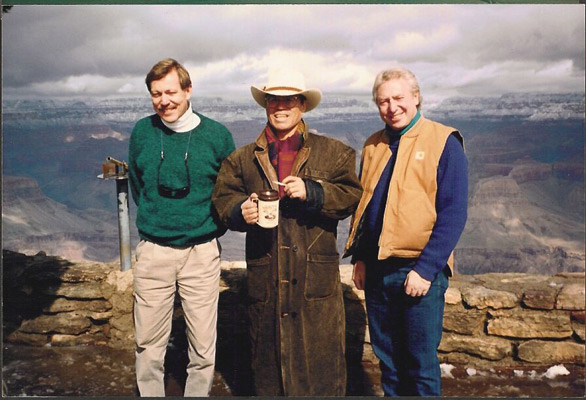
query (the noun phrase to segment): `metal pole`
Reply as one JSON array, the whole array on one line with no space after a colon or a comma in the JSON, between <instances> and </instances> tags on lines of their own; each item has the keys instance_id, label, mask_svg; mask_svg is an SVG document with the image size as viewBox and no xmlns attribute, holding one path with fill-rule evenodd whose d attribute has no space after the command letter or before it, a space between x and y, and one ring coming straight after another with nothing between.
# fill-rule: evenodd
<instances>
[{"instance_id":1,"label":"metal pole","mask_svg":"<svg viewBox=\"0 0 586 400\"><path fill-rule=\"evenodd\" d=\"M119 244L120 246L120 255L121 271L126 271L131 269L131 257L130 234L129 205L128 188L128 178L117 178L116 182L118 209Z\"/></svg>"}]
</instances>

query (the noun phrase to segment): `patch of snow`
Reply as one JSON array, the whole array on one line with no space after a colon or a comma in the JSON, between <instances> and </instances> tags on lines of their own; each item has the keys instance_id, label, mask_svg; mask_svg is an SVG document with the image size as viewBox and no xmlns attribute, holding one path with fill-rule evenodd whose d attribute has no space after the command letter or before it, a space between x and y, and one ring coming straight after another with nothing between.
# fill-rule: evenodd
<instances>
[{"instance_id":1,"label":"patch of snow","mask_svg":"<svg viewBox=\"0 0 586 400\"><path fill-rule=\"evenodd\" d=\"M477 373L476 369L472 368L467 368L466 371L469 376L475 376Z\"/></svg>"},{"instance_id":2,"label":"patch of snow","mask_svg":"<svg viewBox=\"0 0 586 400\"><path fill-rule=\"evenodd\" d=\"M454 377L451 372L455 367L455 366L448 364L443 363L441 364L440 365L441 373L441 377L446 378L450 378L454 379Z\"/></svg>"},{"instance_id":3,"label":"patch of snow","mask_svg":"<svg viewBox=\"0 0 586 400\"><path fill-rule=\"evenodd\" d=\"M16 224L26 225L28 226L29 224L25 219L20 216L15 215L11 215L3 213L2 212L2 217L3 219L7 219L10 222Z\"/></svg>"},{"instance_id":4,"label":"patch of snow","mask_svg":"<svg viewBox=\"0 0 586 400\"><path fill-rule=\"evenodd\" d=\"M557 365L549 368L543 375L544 376L549 379L553 379L561 375L569 375L570 373L565 367L564 365Z\"/></svg>"},{"instance_id":5,"label":"patch of snow","mask_svg":"<svg viewBox=\"0 0 586 400\"><path fill-rule=\"evenodd\" d=\"M128 135L123 134L119 132L111 130L111 131L104 133L96 133L90 134L91 138L100 140L101 139L112 138L120 141L126 140Z\"/></svg>"},{"instance_id":6,"label":"patch of snow","mask_svg":"<svg viewBox=\"0 0 586 400\"><path fill-rule=\"evenodd\" d=\"M514 375L517 377L522 377L524 375L524 371L520 370L513 370Z\"/></svg>"}]
</instances>

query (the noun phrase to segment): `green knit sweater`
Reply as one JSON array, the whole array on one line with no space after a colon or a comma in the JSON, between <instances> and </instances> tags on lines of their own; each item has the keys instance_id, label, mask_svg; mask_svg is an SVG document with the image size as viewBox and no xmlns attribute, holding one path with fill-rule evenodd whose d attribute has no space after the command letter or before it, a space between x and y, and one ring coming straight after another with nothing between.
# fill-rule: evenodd
<instances>
[{"instance_id":1,"label":"green knit sweater","mask_svg":"<svg viewBox=\"0 0 586 400\"><path fill-rule=\"evenodd\" d=\"M133 129L129 146L129 180L133 199L138 208L136 224L141 239L167 246L187 246L202 243L222 235L225 231L215 215L211 201L211 195L221 163L236 148L231 134L223 125L196 112L201 120L200 124L190 132L177 133L167 128L156 114L139 120ZM161 196L158 191L158 183L173 188L181 188L188 185L188 175L191 188L189 194L183 198L169 198ZM189 142L187 172L185 167L184 158ZM161 148L164 148L164 161L161 162Z\"/></svg>"}]
</instances>

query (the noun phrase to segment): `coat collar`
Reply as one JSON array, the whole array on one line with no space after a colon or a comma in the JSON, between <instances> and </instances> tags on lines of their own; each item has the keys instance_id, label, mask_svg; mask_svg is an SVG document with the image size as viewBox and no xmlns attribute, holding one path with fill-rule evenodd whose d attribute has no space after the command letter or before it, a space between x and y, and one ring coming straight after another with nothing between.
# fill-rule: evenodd
<instances>
[{"instance_id":1,"label":"coat collar","mask_svg":"<svg viewBox=\"0 0 586 400\"><path fill-rule=\"evenodd\" d=\"M388 135L392 137L401 136L408 132L419 120L421 118L421 114L419 110L417 110L416 114L409 123L408 125L403 128L399 130L395 130L391 128L388 124L385 125L385 129Z\"/></svg>"},{"instance_id":2,"label":"coat collar","mask_svg":"<svg viewBox=\"0 0 586 400\"><path fill-rule=\"evenodd\" d=\"M419 135L421 131L420 128L425 122L426 120L422 114L421 114L418 120L405 132L404 132L402 136L407 137L415 137Z\"/></svg>"},{"instance_id":3,"label":"coat collar","mask_svg":"<svg viewBox=\"0 0 586 400\"><path fill-rule=\"evenodd\" d=\"M270 161L268 153L268 142L265 134L265 130L263 129L255 141L256 148L254 152L255 156L258 161L260 166L272 189L278 190L277 185L273 182L278 180L276 172ZM304 123L303 133L302 131L303 139L303 145L298 153L292 168L291 174L297 176L300 170L307 160L309 156L311 143L311 135L309 135L309 131L306 123Z\"/></svg>"},{"instance_id":4,"label":"coat collar","mask_svg":"<svg viewBox=\"0 0 586 400\"><path fill-rule=\"evenodd\" d=\"M255 143L257 147L257 149L263 150L267 150L268 148L268 142L266 138L265 131L264 127L257 138L256 137ZM306 123L302 119L303 125L303 129L302 133L303 137L303 147L305 147L308 139L309 139L309 135L307 123Z\"/></svg>"}]
</instances>

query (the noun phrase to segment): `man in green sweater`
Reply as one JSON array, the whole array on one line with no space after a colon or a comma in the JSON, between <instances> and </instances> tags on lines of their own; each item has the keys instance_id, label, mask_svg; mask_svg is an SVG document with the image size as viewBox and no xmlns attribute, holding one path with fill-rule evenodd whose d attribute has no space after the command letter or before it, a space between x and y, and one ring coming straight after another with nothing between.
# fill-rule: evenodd
<instances>
[{"instance_id":1,"label":"man in green sweater","mask_svg":"<svg viewBox=\"0 0 586 400\"><path fill-rule=\"evenodd\" d=\"M138 121L132 133L129 148L129 175L132 194L137 207L137 227L141 240L136 249L136 262L134 266L134 310L136 349L136 371L138 388L141 396L165 396L164 379L164 359L170 335L175 294L177 287L181 300L187 327L189 362L184 396L193 397L207 396L212 384L215 359L217 311L220 270L220 249L217 238L225 232L215 215L211 203L211 195L221 163L235 148L232 136L223 125L193 111L189 100L192 92L192 86L189 74L185 68L173 59L166 59L155 64L147 75L146 81L155 113Z\"/></svg>"}]
</instances>

